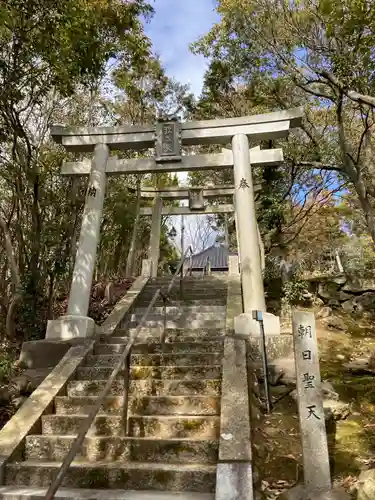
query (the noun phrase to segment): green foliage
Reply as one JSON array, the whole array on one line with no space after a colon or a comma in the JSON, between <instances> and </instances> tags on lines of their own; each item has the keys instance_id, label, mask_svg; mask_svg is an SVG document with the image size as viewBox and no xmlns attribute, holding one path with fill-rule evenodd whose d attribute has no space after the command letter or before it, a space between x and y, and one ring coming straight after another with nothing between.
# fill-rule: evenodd
<instances>
[{"instance_id":1,"label":"green foliage","mask_svg":"<svg viewBox=\"0 0 375 500\"><path fill-rule=\"evenodd\" d=\"M7 346L2 345L0 357L0 385L8 381L10 377L14 372L14 364L15 360L14 353L6 347Z\"/></svg>"},{"instance_id":2,"label":"green foliage","mask_svg":"<svg viewBox=\"0 0 375 500\"><path fill-rule=\"evenodd\" d=\"M303 301L307 291L307 282L299 278L295 277L293 280L285 282L282 288L283 300L286 304L291 305L295 305L299 304Z\"/></svg>"},{"instance_id":3,"label":"green foliage","mask_svg":"<svg viewBox=\"0 0 375 500\"><path fill-rule=\"evenodd\" d=\"M7 0L0 3L0 50L1 58L0 73L1 87L0 100L7 100L14 104L27 98L27 94L37 81L44 84L44 94L52 87L58 89L62 94L73 93L77 82L91 83L103 74L105 63L120 52L127 54L130 62L137 58L143 58L149 55L143 43L139 43L142 38L142 30L138 19L138 15L151 13L151 8L142 0L127 2L103 0L63 0L51 3L47 0Z\"/></svg>"},{"instance_id":4,"label":"green foliage","mask_svg":"<svg viewBox=\"0 0 375 500\"><path fill-rule=\"evenodd\" d=\"M220 20L209 32L192 46L193 51L211 59L205 82L206 87L196 109L205 115L220 112L225 116L238 116L248 109L253 113L283 109L303 105L306 114L301 133L297 133L290 141L281 143L287 163L291 169L290 181L295 184L302 165L312 165L318 169L337 170L337 182L350 182L354 188L371 238L375 242L375 220L373 210L375 194L374 173L373 134L375 98L374 76L375 12L370 3L363 0L327 0L317 3L312 0L288 3L271 0L219 0L216 5Z\"/></svg>"}]
</instances>

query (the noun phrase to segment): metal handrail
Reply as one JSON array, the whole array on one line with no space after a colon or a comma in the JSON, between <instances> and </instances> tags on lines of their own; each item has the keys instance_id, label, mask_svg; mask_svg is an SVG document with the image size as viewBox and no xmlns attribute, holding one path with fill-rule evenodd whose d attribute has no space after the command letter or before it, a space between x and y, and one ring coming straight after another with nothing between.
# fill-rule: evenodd
<instances>
[{"instance_id":1,"label":"metal handrail","mask_svg":"<svg viewBox=\"0 0 375 500\"><path fill-rule=\"evenodd\" d=\"M182 298L183 291L182 282L185 276L187 276L188 270L184 276L183 270L183 266L187 255L189 251L192 260L193 251L191 245L187 249L181 260L171 281L166 292L165 293L160 291L160 295L163 300L163 331L160 337L160 341L162 345L162 350L163 352L163 347L165 340L166 322L166 318L167 314L166 315L167 302L172 302L170 298L170 293L172 289L177 276L181 273L180 290L180 294Z\"/></svg>"},{"instance_id":2,"label":"metal handrail","mask_svg":"<svg viewBox=\"0 0 375 500\"><path fill-rule=\"evenodd\" d=\"M130 351L142 328L152 308L159 297L168 298L176 278L182 269L187 253L191 248L190 246L182 257L179 265L168 287L166 295L162 293L160 287L155 293L135 330L134 335L129 340L124 350L121 354L120 359L109 377L105 386L99 395L95 404L91 408L86 419L83 423L68 453L64 459L56 476L47 491L44 500L53 500L58 489L60 487L66 473L75 457L82 445L87 433L91 426L105 398L108 394L115 379L127 363L127 359L130 353Z\"/></svg>"}]
</instances>

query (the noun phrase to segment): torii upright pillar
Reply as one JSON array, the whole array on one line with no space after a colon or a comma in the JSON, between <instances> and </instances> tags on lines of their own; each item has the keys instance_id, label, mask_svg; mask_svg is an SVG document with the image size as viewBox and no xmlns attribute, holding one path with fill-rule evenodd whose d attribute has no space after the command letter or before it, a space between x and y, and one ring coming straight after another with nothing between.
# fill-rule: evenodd
<instances>
[{"instance_id":1,"label":"torii upright pillar","mask_svg":"<svg viewBox=\"0 0 375 500\"><path fill-rule=\"evenodd\" d=\"M262 266L258 239L259 237L255 205L254 193L249 148L249 142L247 136L243 134L238 134L233 137L232 143L234 166L235 198L236 211L238 224L239 245L241 258L241 277L243 292L244 313L250 313L254 310L266 311L262 271Z\"/></svg>"},{"instance_id":2,"label":"torii upright pillar","mask_svg":"<svg viewBox=\"0 0 375 500\"><path fill-rule=\"evenodd\" d=\"M160 253L160 245L161 223L163 201L159 193L155 194L153 209L151 227L150 240L149 245L148 256L151 261L151 277L157 277L158 268Z\"/></svg>"}]
</instances>

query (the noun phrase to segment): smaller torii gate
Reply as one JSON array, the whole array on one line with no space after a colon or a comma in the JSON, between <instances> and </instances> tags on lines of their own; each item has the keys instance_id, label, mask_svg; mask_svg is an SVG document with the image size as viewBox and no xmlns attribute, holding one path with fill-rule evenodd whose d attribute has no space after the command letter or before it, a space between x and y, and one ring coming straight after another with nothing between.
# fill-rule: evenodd
<instances>
[{"instance_id":1,"label":"smaller torii gate","mask_svg":"<svg viewBox=\"0 0 375 500\"><path fill-rule=\"evenodd\" d=\"M235 214L235 208L233 203L214 205L205 205L205 200L218 197L233 197L235 193L235 185L216 186L169 187L157 189L150 188L141 190L141 199L154 199L153 207L142 207L140 211L140 216L152 216L149 250L148 256L151 261L151 276L156 278L160 253L160 241L161 219L163 215L204 215L224 213L225 214ZM163 200L185 200L189 199L189 206L178 206L180 207L163 206ZM260 193L262 188L261 185L254 185L254 193ZM259 244L262 249L262 245L259 231L258 230ZM264 259L262 254L262 267Z\"/></svg>"}]
</instances>

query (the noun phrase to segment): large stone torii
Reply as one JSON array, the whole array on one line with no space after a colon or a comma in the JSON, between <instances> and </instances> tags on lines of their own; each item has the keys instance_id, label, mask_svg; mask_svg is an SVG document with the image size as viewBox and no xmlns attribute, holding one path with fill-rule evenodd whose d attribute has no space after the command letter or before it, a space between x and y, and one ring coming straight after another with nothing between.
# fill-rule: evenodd
<instances>
[{"instance_id":1,"label":"large stone torii","mask_svg":"<svg viewBox=\"0 0 375 500\"><path fill-rule=\"evenodd\" d=\"M302 109L289 110L245 117L181 123L173 120L140 127L71 127L55 126L51 128L51 136L68 151L81 152L93 152L93 159L79 162L64 162L61 173L65 175L88 175L89 179L78 247L69 298L67 316L48 322L46 338L59 338L86 337L93 334L95 322L87 316L96 256L100 235L100 227L106 187L106 176L120 174L170 172L234 167L235 201L241 259L241 276L243 295L244 313L250 313L254 310L266 311L258 238L258 234L251 165L263 166L279 164L283 161L282 149L258 150L249 150L249 139L255 142L277 139L288 136L290 129L299 127L302 119ZM225 145L232 142L232 151L215 154L181 156L181 146L212 144ZM155 158L130 159L120 160L116 157L110 158L110 150L141 150L155 147Z\"/></svg>"}]
</instances>

